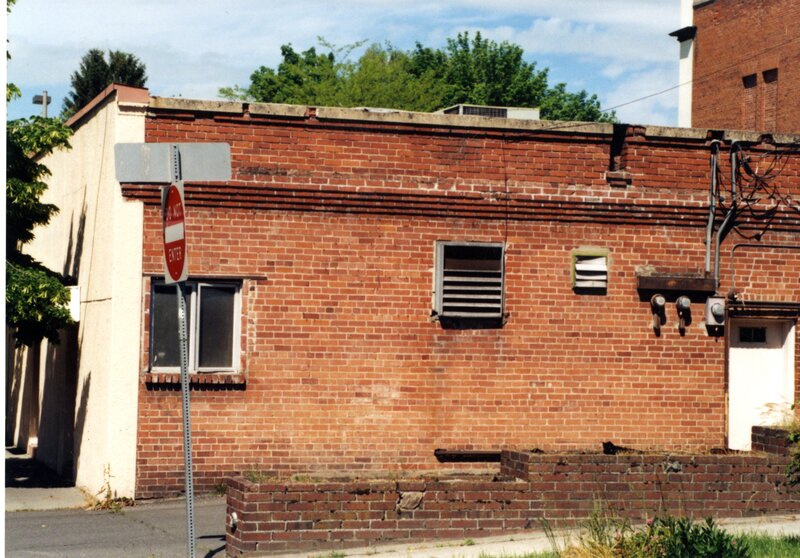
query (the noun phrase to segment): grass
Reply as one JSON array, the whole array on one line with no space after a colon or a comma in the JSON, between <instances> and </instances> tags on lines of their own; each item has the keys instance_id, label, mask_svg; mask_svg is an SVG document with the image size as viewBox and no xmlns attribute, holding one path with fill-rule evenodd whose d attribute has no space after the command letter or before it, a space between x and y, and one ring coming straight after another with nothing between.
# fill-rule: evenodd
<instances>
[{"instance_id":1,"label":"grass","mask_svg":"<svg viewBox=\"0 0 800 558\"><path fill-rule=\"evenodd\" d=\"M529 553L517 555L510 555L506 554L498 555L494 555L485 553L481 553L478 558L559 558L559 556L556 552L548 551L544 552Z\"/></svg>"},{"instance_id":2,"label":"grass","mask_svg":"<svg viewBox=\"0 0 800 558\"><path fill-rule=\"evenodd\" d=\"M792 535L774 536L750 533L738 536L750 548L749 558L800 558L800 536ZM494 555L486 553L481 553L479 558L560 558L560 554L553 551L547 551L512 555Z\"/></svg>"},{"instance_id":3,"label":"grass","mask_svg":"<svg viewBox=\"0 0 800 558\"><path fill-rule=\"evenodd\" d=\"M786 535L777 537L752 533L746 534L741 537L750 549L750 554L751 558L796 558L800 557L800 536L794 535Z\"/></svg>"}]
</instances>

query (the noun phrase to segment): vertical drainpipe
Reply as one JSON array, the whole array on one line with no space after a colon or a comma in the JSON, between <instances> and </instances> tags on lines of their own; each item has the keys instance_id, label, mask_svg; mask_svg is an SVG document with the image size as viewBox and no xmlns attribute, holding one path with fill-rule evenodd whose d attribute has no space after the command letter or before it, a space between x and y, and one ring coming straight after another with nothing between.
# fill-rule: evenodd
<instances>
[{"instance_id":1,"label":"vertical drainpipe","mask_svg":"<svg viewBox=\"0 0 800 558\"><path fill-rule=\"evenodd\" d=\"M730 151L731 177L731 206L723 222L718 230L715 245L715 256L714 275L715 285L718 290L719 287L720 246L724 235L737 210L737 173L738 175L737 155L741 150L741 146L739 142L734 141L731 145Z\"/></svg>"},{"instance_id":2,"label":"vertical drainpipe","mask_svg":"<svg viewBox=\"0 0 800 558\"><path fill-rule=\"evenodd\" d=\"M711 270L710 256L716 208L715 205L717 193L717 171L720 140L713 140L711 143L711 157L710 162L711 172L708 223L707 223L705 243L706 244L705 263L705 276L708 277Z\"/></svg>"}]
</instances>

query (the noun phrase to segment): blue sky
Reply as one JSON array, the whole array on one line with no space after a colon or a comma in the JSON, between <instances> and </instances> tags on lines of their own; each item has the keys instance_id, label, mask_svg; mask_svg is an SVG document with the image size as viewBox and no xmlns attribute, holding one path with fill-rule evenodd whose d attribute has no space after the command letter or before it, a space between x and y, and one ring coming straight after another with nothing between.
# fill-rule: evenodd
<instances>
[{"instance_id":1,"label":"blue sky","mask_svg":"<svg viewBox=\"0 0 800 558\"><path fill-rule=\"evenodd\" d=\"M274 67L280 62L280 45L290 43L299 51L318 44L318 36L338 46L366 39L371 43L388 41L398 48L411 49L417 40L426 46L439 47L460 31L480 31L486 38L517 43L524 48L527 60L550 69L550 83L566 82L569 90L585 89L598 95L605 109L675 86L678 82L678 43L667 34L679 27L679 0L341 0L328 1L296 0L279 2L272 0L19 0L6 21L11 59L8 64L8 80L20 86L24 96L7 105L8 119L39 113L42 107L31 104L32 96L46 90L53 98L49 113L57 114L69 89L69 77L78 67L81 57L91 48L124 50L136 54L146 65L151 95L215 100L219 86L248 85L251 72L262 65ZM673 125L677 124L677 90L617 108L618 119L632 123Z\"/></svg>"}]
</instances>

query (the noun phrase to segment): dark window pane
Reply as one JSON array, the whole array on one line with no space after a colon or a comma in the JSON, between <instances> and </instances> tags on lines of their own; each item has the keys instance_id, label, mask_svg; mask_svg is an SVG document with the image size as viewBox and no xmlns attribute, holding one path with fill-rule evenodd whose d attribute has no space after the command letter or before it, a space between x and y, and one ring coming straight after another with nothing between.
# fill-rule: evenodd
<instances>
[{"instance_id":1,"label":"dark window pane","mask_svg":"<svg viewBox=\"0 0 800 558\"><path fill-rule=\"evenodd\" d=\"M767 343L766 332L766 327L740 327L740 342L749 343Z\"/></svg>"},{"instance_id":2,"label":"dark window pane","mask_svg":"<svg viewBox=\"0 0 800 558\"><path fill-rule=\"evenodd\" d=\"M176 286L159 284L153 287L151 307L152 317L151 346L151 367L180 367L180 357L178 331L178 318ZM191 331L189 306L187 300L187 331Z\"/></svg>"},{"instance_id":3,"label":"dark window pane","mask_svg":"<svg viewBox=\"0 0 800 558\"><path fill-rule=\"evenodd\" d=\"M502 248L497 246L453 245L446 245L444 248L444 269L473 270L475 271L486 270L498 271L502 269Z\"/></svg>"},{"instance_id":4,"label":"dark window pane","mask_svg":"<svg viewBox=\"0 0 800 558\"><path fill-rule=\"evenodd\" d=\"M231 286L201 286L200 291L200 308L199 322L200 328L199 335L198 368L210 368L217 367L228 368L233 366L233 347L235 288Z\"/></svg>"}]
</instances>

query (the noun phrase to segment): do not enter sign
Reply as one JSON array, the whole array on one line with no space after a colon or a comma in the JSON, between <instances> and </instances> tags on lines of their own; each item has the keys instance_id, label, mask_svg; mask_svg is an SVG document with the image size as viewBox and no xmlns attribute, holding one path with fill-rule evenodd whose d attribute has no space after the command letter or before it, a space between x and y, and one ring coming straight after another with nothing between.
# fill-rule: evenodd
<instances>
[{"instance_id":1,"label":"do not enter sign","mask_svg":"<svg viewBox=\"0 0 800 558\"><path fill-rule=\"evenodd\" d=\"M178 183L166 187L162 193L163 232L164 248L165 283L170 284L185 281L188 275L187 254L185 236L185 229L184 196L182 184Z\"/></svg>"}]
</instances>

